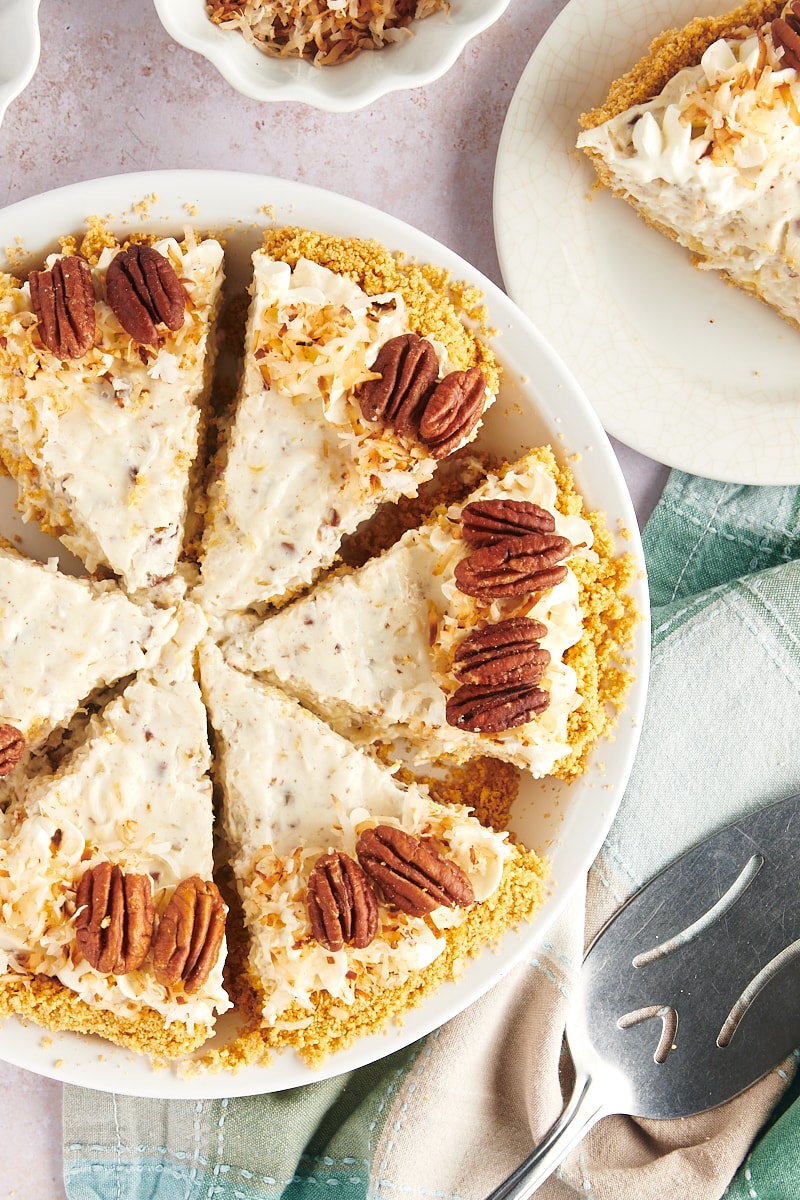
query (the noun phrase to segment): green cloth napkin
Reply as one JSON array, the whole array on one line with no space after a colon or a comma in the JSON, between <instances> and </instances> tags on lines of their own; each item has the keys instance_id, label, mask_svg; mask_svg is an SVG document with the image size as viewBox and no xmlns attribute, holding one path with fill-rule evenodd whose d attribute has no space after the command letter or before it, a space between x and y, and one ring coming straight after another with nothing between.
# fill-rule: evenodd
<instances>
[{"instance_id":1,"label":"green cloth napkin","mask_svg":"<svg viewBox=\"0 0 800 1200\"><path fill-rule=\"evenodd\" d=\"M795 750L800 717L800 489L731 486L674 472L644 534L652 601L653 649L650 691L639 753L617 818L585 884L541 944L482 999L423 1041L359 1072L277 1095L209 1101L151 1101L66 1087L64 1103L65 1179L69 1200L197 1200L201 1197L311 1199L332 1193L348 1199L482 1200L522 1159L558 1115L571 1070L562 1030L585 944L626 897L681 851L735 817L800 790L800 754ZM800 1104L793 1056L738 1098L712 1111L684 1121L651 1122L611 1116L600 1121L537 1194L546 1200L593 1196L601 1200L658 1200L679 1195L698 1200L777 1200L798 1194L800 1174Z\"/></svg>"}]
</instances>

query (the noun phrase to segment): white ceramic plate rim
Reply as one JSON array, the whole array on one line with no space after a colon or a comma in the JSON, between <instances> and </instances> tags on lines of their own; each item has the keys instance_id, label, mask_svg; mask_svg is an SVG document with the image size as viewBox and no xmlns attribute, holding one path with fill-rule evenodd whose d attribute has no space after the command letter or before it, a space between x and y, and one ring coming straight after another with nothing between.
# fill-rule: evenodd
<instances>
[{"instance_id":1,"label":"white ceramic plate rim","mask_svg":"<svg viewBox=\"0 0 800 1200\"><path fill-rule=\"evenodd\" d=\"M13 265L18 272L37 264L61 232L81 229L88 214L104 214L112 228L126 235L144 229L167 233L181 230L187 222L197 228L222 231L233 265L235 253L246 261L270 218L343 235L373 237L415 259L443 265L454 278L473 282L486 294L490 323L498 330L496 348L504 369L504 389L489 415L509 456L548 439L563 454L577 455L572 469L589 507L606 511L610 529L627 528L631 540L621 545L643 561L635 516L620 467L593 411L573 378L538 331L498 287L451 251L403 222L358 202L305 185L234 172L168 171L124 175L73 185L26 200L0 211L0 248L13 247ZM350 1050L331 1057L320 1071L311 1071L291 1052L279 1056L267 1068L246 1068L238 1073L182 1079L171 1069L153 1071L146 1061L98 1040L73 1034L49 1034L13 1017L0 1023L0 1058L54 1078L100 1089L149 1096L195 1098L263 1093L308 1083L369 1063L407 1045L462 1011L526 956L531 954L589 868L616 812L631 769L644 712L650 643L644 566L633 588L642 616L632 654L637 669L628 704L613 738L604 743L588 775L569 788L553 780L536 783L530 814L530 843L549 854L553 872L548 897L536 920L472 962L458 982L446 985L386 1034L364 1039ZM35 261L19 264L20 247L35 256Z\"/></svg>"},{"instance_id":2,"label":"white ceramic plate rim","mask_svg":"<svg viewBox=\"0 0 800 1200\"><path fill-rule=\"evenodd\" d=\"M41 43L38 16L40 0L0 0L0 123L10 103L19 96L32 80L39 62Z\"/></svg>"},{"instance_id":3,"label":"white ceramic plate rim","mask_svg":"<svg viewBox=\"0 0 800 1200\"><path fill-rule=\"evenodd\" d=\"M412 36L375 52L362 53L348 63L320 70L303 61L271 58L246 42L236 31L223 30L207 19L204 0L154 0L156 11L165 29L177 42L207 58L232 87L254 100L279 102L298 101L326 111L342 112L365 107L391 92L424 86L441 77L452 67L469 41L496 21L506 9L510 0L453 0L449 13L440 12L414 23Z\"/></svg>"},{"instance_id":4,"label":"white ceramic plate rim","mask_svg":"<svg viewBox=\"0 0 800 1200\"><path fill-rule=\"evenodd\" d=\"M728 0L571 0L548 30L525 69L510 104L501 137L495 172L494 217L498 255L506 288L576 374L609 433L647 456L688 472L742 484L800 484L800 386L797 372L798 334L770 310L712 275L694 269L685 251L645 225L628 206L605 192L590 194L595 175L586 157L574 150L579 114L601 103L611 83L643 54L650 40L664 29L681 27L699 11L717 13L731 8Z\"/></svg>"}]
</instances>

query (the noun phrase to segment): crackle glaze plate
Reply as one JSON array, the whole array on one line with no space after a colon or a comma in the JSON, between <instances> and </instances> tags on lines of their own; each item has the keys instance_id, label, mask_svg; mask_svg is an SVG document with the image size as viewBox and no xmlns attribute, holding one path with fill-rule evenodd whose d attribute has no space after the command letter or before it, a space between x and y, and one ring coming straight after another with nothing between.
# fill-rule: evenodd
<instances>
[{"instance_id":1,"label":"crackle glaze plate","mask_svg":"<svg viewBox=\"0 0 800 1200\"><path fill-rule=\"evenodd\" d=\"M603 102L611 82L635 64L660 31L680 27L697 14L716 15L732 7L728 0L571 0L552 24L527 65L510 103L499 146L494 183L494 224L499 261L507 290L574 372L607 431L632 448L667 465L725 481L746 484L800 484L800 386L797 369L800 335L767 308L711 274L693 268L687 252L647 226L628 205L604 190L591 192L595 174L587 158L575 150L579 114Z\"/></svg>"},{"instance_id":2,"label":"crackle glaze plate","mask_svg":"<svg viewBox=\"0 0 800 1200\"><path fill-rule=\"evenodd\" d=\"M224 238L229 294L243 293L248 281L250 256L270 221L321 229L337 235L371 237L411 258L445 267L454 278L476 284L486 296L490 326L497 330L495 349L503 370L503 384L481 436L489 446L512 460L529 447L550 442L558 454L571 457L576 481L590 508L606 512L609 530L627 530L619 545L643 562L634 511L617 460L598 419L577 383L542 335L504 292L441 244L392 217L338 195L286 181L230 172L169 171L125 175L77 184L26 200L0 211L0 268L22 276L56 246L59 235L82 232L87 218L100 213L119 237L145 232L180 235L186 225ZM591 865L618 807L632 765L644 711L649 655L646 585L643 566L634 591L642 615L631 657L636 666L628 706L613 737L599 747L587 774L569 787L557 781L524 780L513 814L513 827L526 843L549 857L552 868L547 900L533 923L511 934L470 964L458 981L445 986L388 1032L360 1040L352 1049L330 1057L320 1070L311 1071L291 1052L275 1055L269 1067L248 1067L239 1072L184 1078L174 1068L153 1070L147 1060L94 1038L69 1033L53 1034L13 1017L0 1022L0 1058L44 1075L98 1089L158 1097L206 1098L272 1092L314 1081L375 1061L423 1036L464 1009L534 950ZM13 485L0 479L0 534L21 537L28 552L43 559L60 551L56 543L22 525L12 514ZM217 1041L233 1038L236 1019L227 1014L218 1027Z\"/></svg>"}]
</instances>

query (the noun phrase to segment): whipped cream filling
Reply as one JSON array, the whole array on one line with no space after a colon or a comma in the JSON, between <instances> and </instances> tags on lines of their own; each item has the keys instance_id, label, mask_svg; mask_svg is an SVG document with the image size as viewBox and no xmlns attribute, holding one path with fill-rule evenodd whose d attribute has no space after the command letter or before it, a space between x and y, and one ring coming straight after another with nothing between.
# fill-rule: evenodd
<instances>
[{"instance_id":1,"label":"whipped cream filling","mask_svg":"<svg viewBox=\"0 0 800 1200\"><path fill-rule=\"evenodd\" d=\"M182 548L190 472L198 450L201 410L208 392L213 351L209 336L217 313L223 277L223 249L215 239L180 244L170 237L154 245L172 264L187 294L184 324L176 333L165 329L157 352L138 346L121 327L103 298L105 273L116 250L105 249L93 271L97 328L95 344L83 358L61 362L43 347L37 336L28 285L6 276L0 278L0 443L2 457L20 487L19 506L25 520L44 518L91 572L103 564L121 577L130 592L148 586L173 573Z\"/></svg>"},{"instance_id":2,"label":"whipped cream filling","mask_svg":"<svg viewBox=\"0 0 800 1200\"><path fill-rule=\"evenodd\" d=\"M44 566L0 545L0 723L11 723L24 734L30 747L40 743L51 730L68 722L81 702L94 690L147 666L175 630L175 610L157 609L147 603L136 605L114 586L71 577L58 573L55 560Z\"/></svg>"},{"instance_id":3,"label":"whipped cream filling","mask_svg":"<svg viewBox=\"0 0 800 1200\"><path fill-rule=\"evenodd\" d=\"M78 953L73 928L76 889L84 870L102 860L114 862L126 872L151 875L157 911L162 911L177 883L195 874L210 880L212 872L212 805L205 709L193 672L193 647L206 628L199 608L186 604L177 633L153 668L141 672L123 694L90 722L86 739L54 776L35 776L22 800L5 814L0 842L0 973L20 971L54 976L89 1003L129 1018L146 1006L162 1014L167 1025L177 1021L188 1028L212 1026L215 1013L231 1007L222 985L223 948L207 983L193 995L157 983L148 964L123 976L103 975L92 967Z\"/></svg>"},{"instance_id":4,"label":"whipped cream filling","mask_svg":"<svg viewBox=\"0 0 800 1200\"><path fill-rule=\"evenodd\" d=\"M222 477L212 487L204 540L200 600L210 614L264 604L310 583L320 569L332 563L342 539L383 502L415 494L420 484L431 477L437 463L424 448L377 423L364 421L353 389L371 377L370 369L383 343L409 329L401 295L368 296L349 278L302 258L294 269L258 251L253 256L254 273L241 388ZM445 348L435 343L442 375L449 369Z\"/></svg>"},{"instance_id":5,"label":"whipped cream filling","mask_svg":"<svg viewBox=\"0 0 800 1200\"><path fill-rule=\"evenodd\" d=\"M355 572L333 577L299 600L224 644L224 654L231 664L284 686L356 744L410 736L420 761L449 757L459 762L484 753L512 761L541 777L569 750L567 731L568 716L581 702L574 670L563 661L565 651L579 640L584 626L577 579L570 569L563 583L539 595L531 606L528 596L481 602L460 592L454 581L455 565L470 552L460 535L460 504L418 530L408 531L396 545ZM445 705L457 685L450 668L456 646L478 623L494 623L522 611L548 628L540 643L551 653L551 662L539 686L550 691L550 706L533 721L495 735L467 733L446 723ZM592 554L593 530L582 517L558 512L556 482L540 463L530 456L501 477L491 476L469 499L507 498L534 502L554 515L557 532L570 539L576 554Z\"/></svg>"},{"instance_id":6,"label":"whipped cream filling","mask_svg":"<svg viewBox=\"0 0 800 1200\"><path fill-rule=\"evenodd\" d=\"M633 198L650 219L669 229L681 244L706 256L700 267L723 270L738 282L754 286L762 297L788 317L800 320L800 296L795 282L800 263L800 80L796 70L782 66L780 50L774 46L768 24L759 34L752 30L711 44L698 65L680 70L658 95L579 135L577 146L600 156L613 175L613 186Z\"/></svg>"},{"instance_id":7,"label":"whipped cream filling","mask_svg":"<svg viewBox=\"0 0 800 1200\"><path fill-rule=\"evenodd\" d=\"M280 691L264 685L226 665L217 646L209 641L202 647L200 679L219 743L224 797L224 819L250 936L250 969L263 993L264 1019L275 1024L291 1006L313 1010L313 993L323 991L348 1004L358 993L378 993L432 962L445 949L444 930L462 922L465 910L438 908L424 921L381 907L377 938L362 951L349 946L334 954L311 939L305 899L307 879L318 856L335 849L355 857L355 843L362 829L381 823L396 825L417 836L432 836L445 845L445 851L469 876L479 903L498 887L508 852L506 836L484 828L463 806L441 806L430 799L425 788L402 785L387 768L374 761Z\"/></svg>"}]
</instances>

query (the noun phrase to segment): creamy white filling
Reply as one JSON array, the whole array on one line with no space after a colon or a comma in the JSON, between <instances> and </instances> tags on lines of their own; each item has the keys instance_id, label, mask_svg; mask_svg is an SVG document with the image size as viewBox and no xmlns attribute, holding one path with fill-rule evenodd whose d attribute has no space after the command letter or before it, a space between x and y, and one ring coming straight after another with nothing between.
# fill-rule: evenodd
<instances>
[{"instance_id":1,"label":"creamy white filling","mask_svg":"<svg viewBox=\"0 0 800 1200\"><path fill-rule=\"evenodd\" d=\"M567 723L569 715L581 702L574 671L562 661L566 650L581 638L583 623L577 578L570 569L564 582L542 594L530 608L527 596L481 604L458 590L454 580L455 566L470 550L460 537L460 506L419 530L409 531L395 546L357 571L334 578L254 628L234 637L223 649L228 660L239 668L261 674L286 687L356 743L410 736L421 761L447 756L460 760L484 753L513 761L539 776L547 773L568 750ZM457 688L450 666L456 645L480 622L494 623L521 610L548 627L541 643L551 653L551 661L540 686L550 691L550 705L536 720L497 735L477 735L448 725L445 712L447 696ZM505 497L535 502L555 515L557 532L569 538L579 555L592 554L592 529L582 517L562 515L556 508L556 483L535 459L524 460L500 479L492 476L470 499Z\"/></svg>"},{"instance_id":2,"label":"creamy white filling","mask_svg":"<svg viewBox=\"0 0 800 1200\"><path fill-rule=\"evenodd\" d=\"M782 66L766 25L762 41L752 32L742 38L719 39L706 50L699 65L679 71L657 97L624 111L596 128L580 133L578 147L598 153L611 171L616 185L635 200L646 216L671 230L680 243L706 256L699 266L723 270L738 282L751 286L787 317L800 319L800 294L796 285L800 259L800 82L797 71Z\"/></svg>"},{"instance_id":3,"label":"creamy white filling","mask_svg":"<svg viewBox=\"0 0 800 1200\"><path fill-rule=\"evenodd\" d=\"M318 571L333 561L343 537L383 502L415 494L420 483L432 476L436 463L423 448L362 417L353 389L370 376L370 368L382 343L408 329L401 295L367 296L354 282L310 261L301 259L294 270L258 251L253 257L254 271L242 382L223 475L213 487L203 546L201 601L211 614L261 605L310 583ZM444 349L437 348L443 372L448 367Z\"/></svg>"},{"instance_id":4,"label":"creamy white filling","mask_svg":"<svg viewBox=\"0 0 800 1200\"><path fill-rule=\"evenodd\" d=\"M504 836L482 827L463 806L439 806L420 788L401 785L391 771L369 758L284 694L228 667L214 643L206 642L201 657L201 681L218 742L224 793L224 818L251 938L250 965L264 992L264 1017L272 1023L294 1002L311 1009L313 992L322 989L348 1004L357 991L378 991L399 982L430 962L444 949L444 939L436 933L463 920L463 910L436 909L432 924L381 908L381 924L375 940L364 951L347 947L334 955L311 940L305 904L306 880L318 856L334 848L354 856L357 837L364 827L380 823L396 824L412 834L438 837L447 845L447 853L470 877L478 902L485 899L498 887L508 850Z\"/></svg>"},{"instance_id":5,"label":"creamy white filling","mask_svg":"<svg viewBox=\"0 0 800 1200\"><path fill-rule=\"evenodd\" d=\"M210 380L210 331L218 307L223 276L221 245L212 239L183 248L173 239L164 239L155 247L171 261L188 295L184 323L178 332L164 331L163 346L143 358L102 299L105 274L114 251L104 251L93 273L96 297L97 333L95 346L81 359L61 362L34 341L28 283L5 297L2 304L4 349L0 354L4 380L0 394L0 444L21 489L20 505L27 520L43 506L53 527L67 529L61 539L92 571L104 564L122 577L129 591L145 587L173 573L182 546L190 471L198 449L200 411Z\"/></svg>"},{"instance_id":6,"label":"creamy white filling","mask_svg":"<svg viewBox=\"0 0 800 1200\"><path fill-rule=\"evenodd\" d=\"M86 868L104 859L119 865L126 872L151 875L157 909L163 907L177 882L196 874L210 880L212 871L212 804L205 708L193 672L193 648L206 626L197 606L186 605L178 632L152 670L142 671L122 695L91 721L86 739L55 775L33 778L22 803L7 812L0 849L0 968L53 975L90 1003L128 1017L145 1005L162 1014L167 1024L178 1021L189 1028L213 1024L213 1013L231 1007L221 984L224 948L209 980L196 995L158 985L147 962L142 969L121 977L101 975L77 954L72 923L77 885Z\"/></svg>"},{"instance_id":7,"label":"creamy white filling","mask_svg":"<svg viewBox=\"0 0 800 1200\"><path fill-rule=\"evenodd\" d=\"M146 603L135 605L112 584L97 584L58 573L55 561L45 566L0 547L0 722L17 726L32 745L41 741L51 730L69 721L78 706L92 691L146 666L175 630L175 616L173 610L159 610Z\"/></svg>"}]
</instances>

